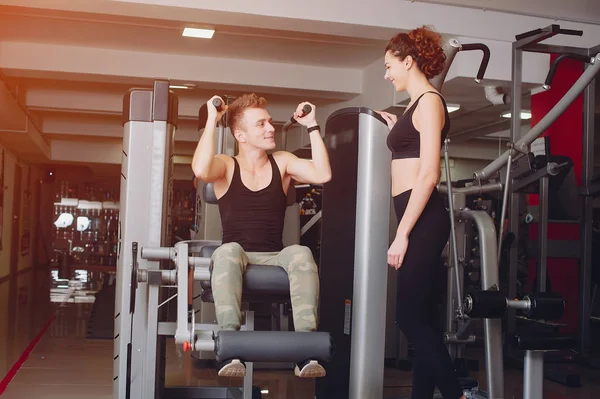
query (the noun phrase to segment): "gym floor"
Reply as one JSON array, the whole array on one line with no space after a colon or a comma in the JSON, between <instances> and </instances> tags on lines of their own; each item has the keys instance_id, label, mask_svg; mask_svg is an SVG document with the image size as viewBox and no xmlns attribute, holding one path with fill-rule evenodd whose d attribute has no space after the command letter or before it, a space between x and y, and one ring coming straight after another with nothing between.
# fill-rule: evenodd
<instances>
[{"instance_id":1,"label":"gym floor","mask_svg":"<svg viewBox=\"0 0 600 399\"><path fill-rule=\"evenodd\" d=\"M0 383L0 397L8 399L51 398L112 399L112 365L113 347L111 339L99 338L90 332L89 324L93 314L103 310L93 307L94 292L103 288L104 273L90 270L84 273L88 282L79 293L63 303L67 289L64 282L57 281L48 270L39 271L31 270L20 273L15 279L0 282L0 375L3 379ZM167 351L167 385L238 385L238 381L218 379L214 368L200 369L189 355L179 353L170 339ZM313 398L314 381L295 378L291 369L273 371L255 370L255 384L261 387L264 398L300 399ZM581 399L597 398L600 387L600 371L575 366L574 371L581 373L582 388L569 388L544 380L544 399L576 398ZM384 398L397 398L410 395L411 373L393 369L386 369ZM522 370L505 368L505 399L522 398ZM483 362L483 350L474 348L466 357L476 358ZM485 375L482 371L473 376L485 387ZM7 383L6 391L2 394Z\"/></svg>"}]
</instances>

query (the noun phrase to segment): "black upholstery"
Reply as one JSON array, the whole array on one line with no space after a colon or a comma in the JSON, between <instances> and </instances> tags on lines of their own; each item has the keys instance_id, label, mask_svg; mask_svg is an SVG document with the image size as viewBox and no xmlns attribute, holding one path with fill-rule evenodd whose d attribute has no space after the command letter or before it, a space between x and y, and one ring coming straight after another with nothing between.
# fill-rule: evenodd
<instances>
[{"instance_id":1,"label":"black upholstery","mask_svg":"<svg viewBox=\"0 0 600 399\"><path fill-rule=\"evenodd\" d=\"M307 360L316 360L322 363L330 362L334 349L330 334L326 332L259 331L219 331L215 339L215 352L217 361L222 362L234 358L249 362L288 362L301 363Z\"/></svg>"},{"instance_id":2,"label":"black upholstery","mask_svg":"<svg viewBox=\"0 0 600 399\"><path fill-rule=\"evenodd\" d=\"M214 190L214 183L208 183L203 186L203 195L204 201L210 204L217 204L217 199Z\"/></svg>"},{"instance_id":3,"label":"black upholstery","mask_svg":"<svg viewBox=\"0 0 600 399\"><path fill-rule=\"evenodd\" d=\"M289 301L289 279L287 274L284 269L278 266L260 265L256 265L248 264L243 278L242 301L264 301L276 303ZM215 302L212 293L210 280L201 281L201 285L204 290L201 296L203 302ZM202 257L211 257L217 246L204 246L199 254Z\"/></svg>"},{"instance_id":4,"label":"black upholstery","mask_svg":"<svg viewBox=\"0 0 600 399\"><path fill-rule=\"evenodd\" d=\"M546 335L538 333L515 333L512 337L512 345L514 349L523 350L533 350L537 351L550 350L557 350L575 348L577 344L577 338L573 336L568 336Z\"/></svg>"}]
</instances>

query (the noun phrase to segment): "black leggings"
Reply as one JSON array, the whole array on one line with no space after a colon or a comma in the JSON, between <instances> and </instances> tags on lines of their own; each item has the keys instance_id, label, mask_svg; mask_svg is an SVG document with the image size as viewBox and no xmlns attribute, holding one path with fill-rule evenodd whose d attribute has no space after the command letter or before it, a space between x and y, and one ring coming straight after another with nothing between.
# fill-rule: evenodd
<instances>
[{"instance_id":1,"label":"black leggings","mask_svg":"<svg viewBox=\"0 0 600 399\"><path fill-rule=\"evenodd\" d=\"M439 325L440 314L437 306L441 287L440 283L446 271L440 258L450 235L450 222L448 213L439 192L435 189L409 237L408 248L401 266L397 273L397 307L396 322L408 340L415 347L415 358L413 364L413 382L412 399L431 399L436 385L444 399L459 399L463 394L448 351L443 341L443 334ZM402 218L411 194L410 190L393 198L395 211L399 222Z\"/></svg>"}]
</instances>

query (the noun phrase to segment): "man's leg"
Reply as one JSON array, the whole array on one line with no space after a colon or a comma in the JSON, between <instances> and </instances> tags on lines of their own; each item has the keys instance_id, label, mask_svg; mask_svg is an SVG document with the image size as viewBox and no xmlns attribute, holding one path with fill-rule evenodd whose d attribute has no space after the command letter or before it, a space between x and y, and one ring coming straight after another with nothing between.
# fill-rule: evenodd
<instances>
[{"instance_id":1,"label":"man's leg","mask_svg":"<svg viewBox=\"0 0 600 399\"><path fill-rule=\"evenodd\" d=\"M287 272L290 283L290 292L293 316L295 331L308 332L316 331L317 325L319 294L319 285L318 268L313 258L312 253L308 247L297 245L293 245L285 248L267 263L282 267ZM321 377L325 375L325 369L315 360L307 359L300 364L297 364L295 368L295 374L300 377Z\"/></svg>"},{"instance_id":2,"label":"man's leg","mask_svg":"<svg viewBox=\"0 0 600 399\"><path fill-rule=\"evenodd\" d=\"M236 243L226 243L217 248L213 254L211 260L212 273L211 274L211 284L214 300L217 322L221 330L239 330L241 325L241 316L242 276L248 263L248 258L242 247ZM241 377L245 375L245 366L237 359L231 359L221 366L218 372L219 376L232 377Z\"/></svg>"}]
</instances>

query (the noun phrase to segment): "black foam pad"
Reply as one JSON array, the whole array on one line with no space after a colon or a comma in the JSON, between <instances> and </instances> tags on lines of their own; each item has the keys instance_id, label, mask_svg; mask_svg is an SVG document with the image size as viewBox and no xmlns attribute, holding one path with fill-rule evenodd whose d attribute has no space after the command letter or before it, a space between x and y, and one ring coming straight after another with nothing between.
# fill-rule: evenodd
<instances>
[{"instance_id":1,"label":"black foam pad","mask_svg":"<svg viewBox=\"0 0 600 399\"><path fill-rule=\"evenodd\" d=\"M276 331L219 331L215 339L215 345L216 361L221 362L231 359L238 359L248 362L290 362L301 363L308 360L316 360L322 363L329 362L333 354L333 345L329 332L298 332Z\"/></svg>"},{"instance_id":2,"label":"black foam pad","mask_svg":"<svg viewBox=\"0 0 600 399\"><path fill-rule=\"evenodd\" d=\"M283 294L276 294L254 293L242 292L242 302L260 303L269 304L281 304L290 303L290 297L289 293ZM202 302L209 303L214 303L214 296L211 288L203 290L203 291L200 297Z\"/></svg>"},{"instance_id":3,"label":"black foam pad","mask_svg":"<svg viewBox=\"0 0 600 399\"><path fill-rule=\"evenodd\" d=\"M254 265L248 264L243 275L243 293L278 295L289 295L289 278L285 270L279 266L261 265ZM201 286L205 289L211 288L210 279L202 282Z\"/></svg>"},{"instance_id":4,"label":"black foam pad","mask_svg":"<svg viewBox=\"0 0 600 399\"><path fill-rule=\"evenodd\" d=\"M513 348L520 350L555 350L575 348L577 344L577 338L573 336L567 336L547 335L536 333L514 333L512 339Z\"/></svg>"},{"instance_id":5,"label":"black foam pad","mask_svg":"<svg viewBox=\"0 0 600 399\"><path fill-rule=\"evenodd\" d=\"M203 197L205 202L211 204L217 204L218 201L215 194L214 189L214 183L208 183L203 186Z\"/></svg>"}]
</instances>

